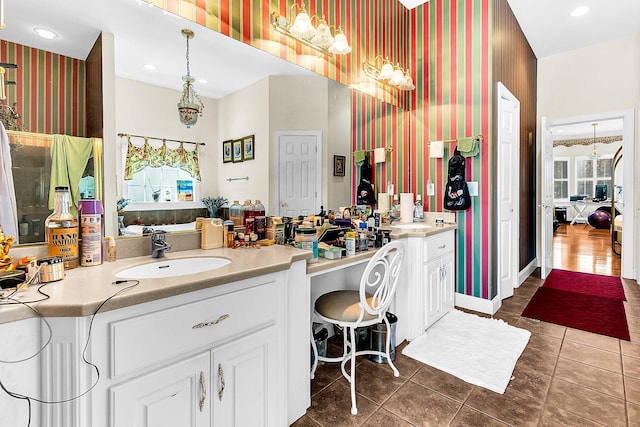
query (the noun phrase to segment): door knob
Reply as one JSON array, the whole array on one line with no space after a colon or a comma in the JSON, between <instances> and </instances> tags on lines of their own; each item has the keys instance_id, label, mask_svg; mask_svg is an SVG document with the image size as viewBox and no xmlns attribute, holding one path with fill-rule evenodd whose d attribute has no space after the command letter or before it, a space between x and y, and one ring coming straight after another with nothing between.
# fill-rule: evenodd
<instances>
[{"instance_id":1,"label":"door knob","mask_svg":"<svg viewBox=\"0 0 640 427\"><path fill-rule=\"evenodd\" d=\"M286 207L289 205L285 202L281 202L281 207Z\"/></svg>"}]
</instances>

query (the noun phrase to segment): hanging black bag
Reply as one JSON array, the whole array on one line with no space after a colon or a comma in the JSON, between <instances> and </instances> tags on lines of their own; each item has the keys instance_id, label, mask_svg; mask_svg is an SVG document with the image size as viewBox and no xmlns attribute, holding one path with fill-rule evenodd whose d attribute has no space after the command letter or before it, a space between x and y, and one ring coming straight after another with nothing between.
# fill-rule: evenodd
<instances>
[{"instance_id":1,"label":"hanging black bag","mask_svg":"<svg viewBox=\"0 0 640 427\"><path fill-rule=\"evenodd\" d=\"M360 168L360 182L357 189L357 199L356 203L359 205L376 205L376 199L373 187L371 183L372 169L371 165L370 165L368 156L365 156L364 161Z\"/></svg>"},{"instance_id":2,"label":"hanging black bag","mask_svg":"<svg viewBox=\"0 0 640 427\"><path fill-rule=\"evenodd\" d=\"M467 210L471 205L471 200L468 187L465 178L465 159L456 148L453 155L448 162L448 180L445 188L444 199L444 208L448 210Z\"/></svg>"}]
</instances>

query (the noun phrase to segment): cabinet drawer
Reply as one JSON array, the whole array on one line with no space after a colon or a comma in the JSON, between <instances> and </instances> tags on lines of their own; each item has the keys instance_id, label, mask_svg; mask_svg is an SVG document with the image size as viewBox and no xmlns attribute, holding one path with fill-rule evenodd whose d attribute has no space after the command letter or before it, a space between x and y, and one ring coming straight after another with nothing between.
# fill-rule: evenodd
<instances>
[{"instance_id":1,"label":"cabinet drawer","mask_svg":"<svg viewBox=\"0 0 640 427\"><path fill-rule=\"evenodd\" d=\"M454 251L454 234L451 230L444 233L426 238L424 242L424 257L423 261L427 261L438 257L444 254L449 253Z\"/></svg>"},{"instance_id":2,"label":"cabinet drawer","mask_svg":"<svg viewBox=\"0 0 640 427\"><path fill-rule=\"evenodd\" d=\"M258 286L150 313L113 322L109 324L110 346L111 376L115 377L129 373L169 358L204 346L208 346L245 332L254 330L276 320L277 314L278 282L272 281Z\"/></svg>"}]
</instances>

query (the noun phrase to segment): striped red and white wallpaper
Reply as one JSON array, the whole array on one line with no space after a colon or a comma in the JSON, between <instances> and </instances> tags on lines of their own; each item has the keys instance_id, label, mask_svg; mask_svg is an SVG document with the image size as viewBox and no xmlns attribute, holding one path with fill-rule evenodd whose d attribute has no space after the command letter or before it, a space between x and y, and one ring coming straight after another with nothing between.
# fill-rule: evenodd
<instances>
[{"instance_id":1,"label":"striped red and white wallpaper","mask_svg":"<svg viewBox=\"0 0 640 427\"><path fill-rule=\"evenodd\" d=\"M7 101L9 105L17 101L17 111L22 117L20 121L26 131L51 134L65 134L77 136L85 136L85 116L86 106L85 77L85 62L80 60L2 40L0 44L0 62L17 64L18 69L8 69L5 75L6 80L16 81L16 85L6 85Z\"/></svg>"},{"instance_id":2,"label":"striped red and white wallpaper","mask_svg":"<svg viewBox=\"0 0 640 427\"><path fill-rule=\"evenodd\" d=\"M432 0L417 13L421 13L416 21L428 21L428 46L429 54L423 57L429 64L422 83L428 86L428 97L419 98L416 110L417 121L427 124L427 131L416 130L415 140L422 165L423 174L417 174L417 187L419 191L423 188L425 179L435 183L436 195L428 198L430 210L442 211L443 190L447 176L447 159L455 147L455 143L445 144L445 159L430 159L426 142L430 140L448 140L478 135L482 135L484 139L479 155L466 159L466 180L478 182L479 195L472 198L471 209L457 213L458 230L457 237L457 263L458 275L457 292L490 300L496 293L494 271L492 259L494 255L493 246L493 167L491 154L493 138L491 125L493 92L491 74L491 12L492 2L488 0Z\"/></svg>"}]
</instances>

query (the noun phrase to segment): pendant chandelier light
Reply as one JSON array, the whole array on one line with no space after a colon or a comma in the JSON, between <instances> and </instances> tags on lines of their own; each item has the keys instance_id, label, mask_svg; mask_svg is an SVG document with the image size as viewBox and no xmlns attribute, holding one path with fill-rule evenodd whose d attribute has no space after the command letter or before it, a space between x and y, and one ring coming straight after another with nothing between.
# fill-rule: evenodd
<instances>
[{"instance_id":1,"label":"pendant chandelier light","mask_svg":"<svg viewBox=\"0 0 640 427\"><path fill-rule=\"evenodd\" d=\"M181 123L185 125L188 128L196 124L199 116L202 116L203 112L204 106L193 85L195 79L190 74L189 49L189 40L194 37L193 31L184 28L181 32L186 39L186 66L187 74L181 78L184 82L182 95L177 105Z\"/></svg>"},{"instance_id":2,"label":"pendant chandelier light","mask_svg":"<svg viewBox=\"0 0 640 427\"><path fill-rule=\"evenodd\" d=\"M594 135L593 138L593 147L592 152L590 157L594 159L596 159L599 157L596 148L596 128L598 125L598 123L592 123Z\"/></svg>"}]
</instances>

